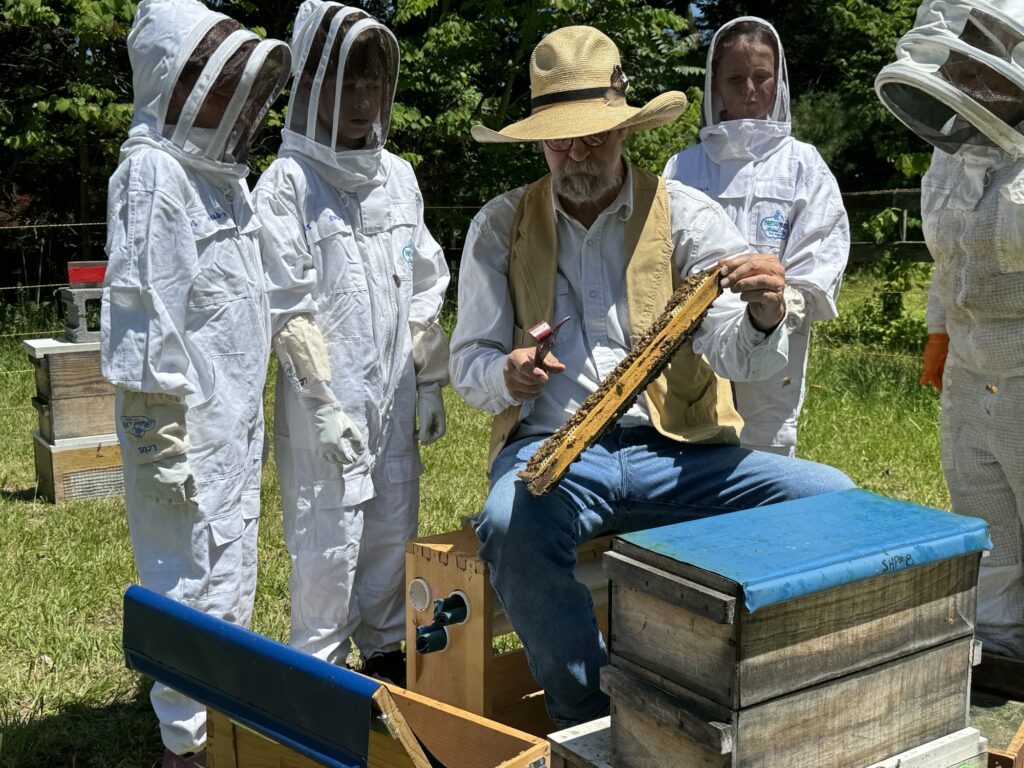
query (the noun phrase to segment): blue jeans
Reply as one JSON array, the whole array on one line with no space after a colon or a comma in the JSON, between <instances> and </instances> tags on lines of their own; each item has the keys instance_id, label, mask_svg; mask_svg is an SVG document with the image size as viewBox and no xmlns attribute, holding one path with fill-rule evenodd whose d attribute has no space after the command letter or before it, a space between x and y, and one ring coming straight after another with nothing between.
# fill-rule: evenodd
<instances>
[{"instance_id":1,"label":"blue jeans","mask_svg":"<svg viewBox=\"0 0 1024 768\"><path fill-rule=\"evenodd\" d=\"M516 474L543 442L544 437L531 437L506 445L491 467L491 489L479 522L480 558L489 566L492 583L509 619L524 644L535 680L544 688L548 713L560 728L608 714L608 697L599 690L599 669L608 662L606 649L598 628L589 590L574 578L575 546L591 538L612 532L630 532L855 487L851 480L838 470L816 463L732 446L679 444L648 427L614 429L573 463L563 480L545 496L533 497Z\"/></svg>"}]
</instances>

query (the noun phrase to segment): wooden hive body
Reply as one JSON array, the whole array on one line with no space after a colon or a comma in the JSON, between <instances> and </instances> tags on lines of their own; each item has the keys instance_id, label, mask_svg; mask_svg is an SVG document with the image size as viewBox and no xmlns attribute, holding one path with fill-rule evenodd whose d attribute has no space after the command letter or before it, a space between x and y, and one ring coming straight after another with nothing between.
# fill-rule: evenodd
<instances>
[{"instance_id":1,"label":"wooden hive body","mask_svg":"<svg viewBox=\"0 0 1024 768\"><path fill-rule=\"evenodd\" d=\"M668 744L693 758L677 765L761 767L812 764L857 768L966 728L980 552L988 542L983 522L905 504L857 490L789 503L795 516L788 519L782 505L616 538L604 564L611 581L610 665L601 683L613 700L612 739L618 767L653 763L652 745ZM819 521L802 530L796 522L817 506Z\"/></svg>"},{"instance_id":2,"label":"wooden hive body","mask_svg":"<svg viewBox=\"0 0 1024 768\"><path fill-rule=\"evenodd\" d=\"M36 394L31 403L38 412L38 430L34 435L34 450L40 495L47 500L58 503L77 499L121 495L123 488L120 451L114 425L114 388L101 375L99 342L75 343L51 339L34 339L25 341L24 346L35 372Z\"/></svg>"}]
</instances>

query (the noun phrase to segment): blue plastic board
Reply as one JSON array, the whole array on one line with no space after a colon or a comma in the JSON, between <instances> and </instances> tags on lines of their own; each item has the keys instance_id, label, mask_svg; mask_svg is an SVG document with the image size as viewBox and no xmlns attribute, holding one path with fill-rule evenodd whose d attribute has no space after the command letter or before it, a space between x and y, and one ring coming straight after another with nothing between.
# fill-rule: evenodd
<instances>
[{"instance_id":1,"label":"blue plastic board","mask_svg":"<svg viewBox=\"0 0 1024 768\"><path fill-rule=\"evenodd\" d=\"M622 535L622 539L637 547L732 580L741 586L747 611L754 612L760 608L871 577L991 548L985 521L853 489L811 497Z\"/></svg>"},{"instance_id":2,"label":"blue plastic board","mask_svg":"<svg viewBox=\"0 0 1024 768\"><path fill-rule=\"evenodd\" d=\"M169 686L268 737L332 768L362 768L367 765L372 698L380 683L302 653L250 631L212 617L143 588L134 585L125 592L123 642L127 666Z\"/></svg>"}]
</instances>

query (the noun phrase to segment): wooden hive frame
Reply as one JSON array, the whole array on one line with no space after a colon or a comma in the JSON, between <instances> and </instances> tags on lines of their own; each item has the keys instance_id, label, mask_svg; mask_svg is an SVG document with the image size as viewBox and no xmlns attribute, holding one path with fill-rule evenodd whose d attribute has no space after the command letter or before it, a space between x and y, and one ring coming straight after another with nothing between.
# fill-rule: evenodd
<instances>
[{"instance_id":1,"label":"wooden hive frame","mask_svg":"<svg viewBox=\"0 0 1024 768\"><path fill-rule=\"evenodd\" d=\"M590 395L573 415L544 443L519 474L533 495L543 495L552 489L563 477L571 464L617 422L643 390L670 362L677 349L695 333L713 301L720 295L719 268L715 267L690 276L673 294L662 313L595 392Z\"/></svg>"}]
</instances>

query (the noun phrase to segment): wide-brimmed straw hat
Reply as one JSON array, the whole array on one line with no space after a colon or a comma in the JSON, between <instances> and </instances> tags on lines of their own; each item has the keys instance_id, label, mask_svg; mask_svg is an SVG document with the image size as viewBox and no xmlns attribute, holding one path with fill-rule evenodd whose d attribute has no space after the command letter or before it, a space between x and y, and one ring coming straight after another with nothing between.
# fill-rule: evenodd
<instances>
[{"instance_id":1,"label":"wide-brimmed straw hat","mask_svg":"<svg viewBox=\"0 0 1024 768\"><path fill-rule=\"evenodd\" d=\"M628 80L622 69L619 52L613 41L596 28L570 25L547 35L534 49L530 64L532 115L497 131L476 124L471 130L472 138L485 143L515 142L578 137L616 129L646 130L670 123L686 109L687 101L683 92L671 91L659 95L641 107L628 106L626 99Z\"/></svg>"}]
</instances>

